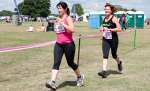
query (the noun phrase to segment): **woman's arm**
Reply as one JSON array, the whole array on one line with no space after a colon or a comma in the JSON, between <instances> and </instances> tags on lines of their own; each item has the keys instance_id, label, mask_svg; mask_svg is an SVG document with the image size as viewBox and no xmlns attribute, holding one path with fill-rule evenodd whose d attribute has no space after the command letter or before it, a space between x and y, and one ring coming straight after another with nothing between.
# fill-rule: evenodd
<instances>
[{"instance_id":1,"label":"woman's arm","mask_svg":"<svg viewBox=\"0 0 150 91\"><path fill-rule=\"evenodd\" d=\"M64 23L63 22L63 26L67 29L68 32L73 32L71 33L76 32L74 30L74 26L72 18L71 18L69 15L67 19L68 25Z\"/></svg>"},{"instance_id":2,"label":"woman's arm","mask_svg":"<svg viewBox=\"0 0 150 91\"><path fill-rule=\"evenodd\" d=\"M121 32L121 26L118 19L116 18L118 17L114 17L113 20L113 21L116 25L116 28L114 29L109 29L113 32Z\"/></svg>"}]
</instances>

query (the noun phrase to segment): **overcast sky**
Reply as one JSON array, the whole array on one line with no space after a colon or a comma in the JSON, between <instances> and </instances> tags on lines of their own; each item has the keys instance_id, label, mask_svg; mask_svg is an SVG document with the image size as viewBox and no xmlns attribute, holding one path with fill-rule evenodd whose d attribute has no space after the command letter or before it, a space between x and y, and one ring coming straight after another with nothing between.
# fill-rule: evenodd
<instances>
[{"instance_id":1,"label":"overcast sky","mask_svg":"<svg viewBox=\"0 0 150 91\"><path fill-rule=\"evenodd\" d=\"M150 18L150 0L61 0L62 1L66 1L69 5L71 7L73 3L81 3L86 12L91 11L96 11L103 10L103 8L106 2L107 1L111 3L116 5L120 5L127 8L134 8L138 10L141 10L145 12L146 16L149 16ZM15 4L14 6L13 0L0 0L1 1L0 6L0 10L14 10ZM56 5L60 0L55 0L51 0L52 4L52 8L51 10L56 13L57 12L55 7ZM17 0L18 3L24 0Z\"/></svg>"}]
</instances>

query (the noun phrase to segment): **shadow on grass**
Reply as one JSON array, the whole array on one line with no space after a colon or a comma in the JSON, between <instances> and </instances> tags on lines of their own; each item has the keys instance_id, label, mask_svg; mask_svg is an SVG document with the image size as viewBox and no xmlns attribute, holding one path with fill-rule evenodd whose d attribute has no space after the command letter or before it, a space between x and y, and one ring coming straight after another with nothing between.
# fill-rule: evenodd
<instances>
[{"instance_id":1,"label":"shadow on grass","mask_svg":"<svg viewBox=\"0 0 150 91\"><path fill-rule=\"evenodd\" d=\"M72 86L72 87L76 86L76 81L66 81L62 83L56 88L59 89L60 89L67 86Z\"/></svg>"},{"instance_id":2,"label":"shadow on grass","mask_svg":"<svg viewBox=\"0 0 150 91\"><path fill-rule=\"evenodd\" d=\"M57 90L50 89L47 91L55 91Z\"/></svg>"},{"instance_id":3,"label":"shadow on grass","mask_svg":"<svg viewBox=\"0 0 150 91\"><path fill-rule=\"evenodd\" d=\"M97 74L103 78L106 78L111 75L118 75L123 74L119 72L114 70L108 70L106 74L103 76L103 73L101 72Z\"/></svg>"},{"instance_id":4,"label":"shadow on grass","mask_svg":"<svg viewBox=\"0 0 150 91\"><path fill-rule=\"evenodd\" d=\"M119 72L114 70L108 70L107 73L108 71L108 76L111 75L116 75L123 74Z\"/></svg>"}]
</instances>

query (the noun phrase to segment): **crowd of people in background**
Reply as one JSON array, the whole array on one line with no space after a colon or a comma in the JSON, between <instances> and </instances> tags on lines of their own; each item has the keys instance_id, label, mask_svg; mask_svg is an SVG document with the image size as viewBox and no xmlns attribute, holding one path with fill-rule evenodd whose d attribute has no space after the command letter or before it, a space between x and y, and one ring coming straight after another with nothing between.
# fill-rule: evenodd
<instances>
[{"instance_id":1,"label":"crowd of people in background","mask_svg":"<svg viewBox=\"0 0 150 91\"><path fill-rule=\"evenodd\" d=\"M29 16L27 16L21 15L19 19L20 21L25 22L30 22L34 21L41 22L45 22L46 20L46 18L39 17L35 18L33 18ZM15 15L13 16L0 16L0 20L1 22L12 23L14 19L15 16L17 18L19 16Z\"/></svg>"},{"instance_id":2,"label":"crowd of people in background","mask_svg":"<svg viewBox=\"0 0 150 91\"><path fill-rule=\"evenodd\" d=\"M29 16L27 16L21 15L19 19L17 19L21 22L33 22L31 21L41 22L41 28L35 29L33 29L33 26L30 26L28 30L27 28L27 31L32 32L36 30L39 31L47 32L48 31L53 31L54 29L54 24L50 21L54 21L53 20L46 18L39 17L35 18L33 18ZM128 26L130 19L130 15L127 13L123 13L125 14L122 14L120 18L118 18L121 25L121 27L123 31L127 30L129 26ZM14 17L19 17L16 15L12 16L0 16L0 22L13 23L14 19ZM145 22L148 26L150 23L150 19L146 19ZM75 20L77 21L81 21L79 17L79 20ZM42 23L44 22L47 22L47 24ZM72 17L73 19L74 21L74 17Z\"/></svg>"},{"instance_id":3,"label":"crowd of people in background","mask_svg":"<svg viewBox=\"0 0 150 91\"><path fill-rule=\"evenodd\" d=\"M0 21L2 22L11 23L12 19L10 16L0 16Z\"/></svg>"},{"instance_id":4,"label":"crowd of people in background","mask_svg":"<svg viewBox=\"0 0 150 91\"><path fill-rule=\"evenodd\" d=\"M128 28L128 24L130 17L128 13L125 13L127 14L123 14L120 18L119 21L122 26L122 30L127 30Z\"/></svg>"}]
</instances>

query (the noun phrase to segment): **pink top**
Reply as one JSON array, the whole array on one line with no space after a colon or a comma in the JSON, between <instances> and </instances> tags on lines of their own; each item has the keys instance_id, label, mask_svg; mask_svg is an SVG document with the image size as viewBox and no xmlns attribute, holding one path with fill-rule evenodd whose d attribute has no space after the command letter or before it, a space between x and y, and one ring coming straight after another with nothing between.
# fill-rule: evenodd
<instances>
[{"instance_id":1,"label":"pink top","mask_svg":"<svg viewBox=\"0 0 150 91\"><path fill-rule=\"evenodd\" d=\"M72 32L67 32L67 30L68 29L64 28L64 32L56 33L56 37L57 36L56 42L60 44L67 44L73 42L72 34L73 36ZM67 18L67 16L66 16L63 21L66 25L68 25Z\"/></svg>"}]
</instances>

